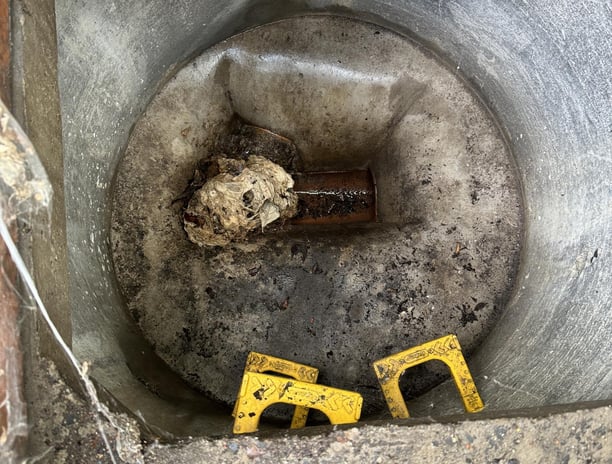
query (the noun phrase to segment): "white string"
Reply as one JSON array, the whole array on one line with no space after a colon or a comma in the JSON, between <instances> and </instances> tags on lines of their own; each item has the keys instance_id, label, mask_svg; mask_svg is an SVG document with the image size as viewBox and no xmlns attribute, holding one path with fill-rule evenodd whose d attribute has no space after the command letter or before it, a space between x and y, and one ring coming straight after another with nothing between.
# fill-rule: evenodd
<instances>
[{"instance_id":1,"label":"white string","mask_svg":"<svg viewBox=\"0 0 612 464\"><path fill-rule=\"evenodd\" d=\"M108 451L113 464L118 464L116 460L111 446L100 419L100 414L104 416L119 433L120 429L111 416L109 411L101 403L98 398L97 392L87 373L87 363L81 365L70 348L66 343L51 319L41 298L34 282L12 238L4 219L2 208L0 208L0 235L5 243L11 257L26 287L32 296L38 308L40 313L58 344L80 376L86 391L97 413L95 414L97 426Z\"/></svg>"}]
</instances>

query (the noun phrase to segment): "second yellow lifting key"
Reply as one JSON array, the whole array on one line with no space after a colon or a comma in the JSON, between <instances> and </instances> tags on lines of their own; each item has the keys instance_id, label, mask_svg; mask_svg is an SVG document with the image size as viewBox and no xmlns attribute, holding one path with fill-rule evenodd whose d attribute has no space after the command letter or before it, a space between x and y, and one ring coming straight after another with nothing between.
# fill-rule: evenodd
<instances>
[{"instance_id":1,"label":"second yellow lifting key","mask_svg":"<svg viewBox=\"0 0 612 464\"><path fill-rule=\"evenodd\" d=\"M235 410L234 433L248 433L257 431L261 415L266 408L275 403L284 403L316 409L324 413L332 424L349 424L357 422L360 417L363 398L357 393L320 385L271 375L252 372L245 372L243 378Z\"/></svg>"},{"instance_id":2,"label":"second yellow lifting key","mask_svg":"<svg viewBox=\"0 0 612 464\"><path fill-rule=\"evenodd\" d=\"M448 366L463 401L465 410L470 413L482 410L484 406L463 356L459 342L455 335L448 335L373 362L373 367L377 376L390 411L394 418L408 418L409 414L399 386L399 378L406 369L431 360L438 360L443 362Z\"/></svg>"}]
</instances>

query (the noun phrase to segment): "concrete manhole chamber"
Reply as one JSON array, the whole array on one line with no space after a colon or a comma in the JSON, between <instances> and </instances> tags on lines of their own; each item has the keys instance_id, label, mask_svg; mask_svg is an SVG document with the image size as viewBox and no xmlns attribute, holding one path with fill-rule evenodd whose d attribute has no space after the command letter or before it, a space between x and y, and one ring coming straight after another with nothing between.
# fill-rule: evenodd
<instances>
[{"instance_id":1,"label":"concrete manhole chamber","mask_svg":"<svg viewBox=\"0 0 612 464\"><path fill-rule=\"evenodd\" d=\"M75 355L92 363L92 376L125 408L141 416L157 434L175 437L224 434L230 430L229 404L235 395L247 351L256 350L321 367L321 381L365 395L364 419L386 417L369 362L446 333L456 333L470 355L468 361L489 411L611 398L612 382L609 350L612 277L609 268L611 192L609 76L605 74L611 48L603 19L580 12L580 5L456 2L186 2L171 6L161 1L75 4L61 1L55 3L65 200L70 327ZM289 137L299 149L305 171L370 168L377 181L379 224L327 229L288 227L229 248L205 250L187 241L180 223L180 206L172 202L184 190L199 159L209 155L234 116ZM438 416L461 411L461 403L439 366L431 365L406 380L412 414Z\"/></svg>"}]
</instances>

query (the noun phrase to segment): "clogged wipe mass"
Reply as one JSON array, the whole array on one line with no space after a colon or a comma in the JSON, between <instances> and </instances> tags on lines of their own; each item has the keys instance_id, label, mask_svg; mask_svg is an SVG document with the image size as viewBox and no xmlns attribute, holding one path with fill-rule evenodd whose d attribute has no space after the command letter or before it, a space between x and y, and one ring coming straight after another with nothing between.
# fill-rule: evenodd
<instances>
[{"instance_id":1,"label":"clogged wipe mass","mask_svg":"<svg viewBox=\"0 0 612 464\"><path fill-rule=\"evenodd\" d=\"M232 242L244 240L249 233L258 230L263 231L266 226L277 220L287 220L297 214L298 197L293 191L294 182L291 176L280 166L261 156L251 156L244 160L225 158L217 158L211 161L212 167L216 175L209 177L201 187L194 192L183 215L184 227L190 240L201 246L225 246Z\"/></svg>"}]
</instances>

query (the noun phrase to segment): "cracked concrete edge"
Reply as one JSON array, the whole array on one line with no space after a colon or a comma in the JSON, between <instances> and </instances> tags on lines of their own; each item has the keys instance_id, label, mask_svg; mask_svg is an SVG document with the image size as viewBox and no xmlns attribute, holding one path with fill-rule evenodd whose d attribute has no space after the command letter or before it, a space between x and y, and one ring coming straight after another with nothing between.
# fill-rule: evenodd
<instances>
[{"instance_id":1,"label":"cracked concrete edge","mask_svg":"<svg viewBox=\"0 0 612 464\"><path fill-rule=\"evenodd\" d=\"M260 438L253 436L240 436L215 440L200 439L174 446L152 444L145 450L145 462L152 464L176 464L196 462L234 463L238 462L271 463L297 462L304 463L367 463L400 462L450 462L543 463L612 462L612 405L538 417L521 417L475 420L452 423L435 423L407 426L392 424L338 429L326 434L311 436L287 435L280 438Z\"/></svg>"}]
</instances>

